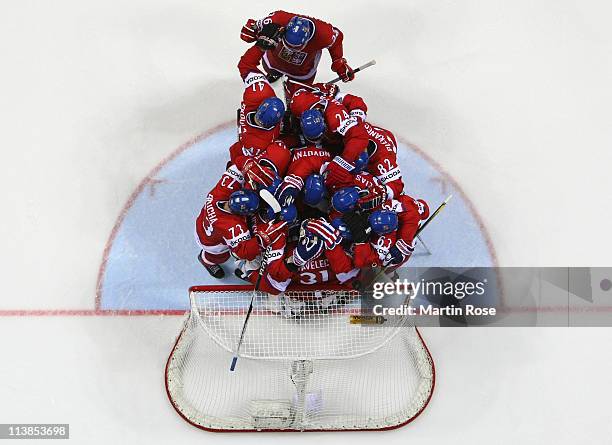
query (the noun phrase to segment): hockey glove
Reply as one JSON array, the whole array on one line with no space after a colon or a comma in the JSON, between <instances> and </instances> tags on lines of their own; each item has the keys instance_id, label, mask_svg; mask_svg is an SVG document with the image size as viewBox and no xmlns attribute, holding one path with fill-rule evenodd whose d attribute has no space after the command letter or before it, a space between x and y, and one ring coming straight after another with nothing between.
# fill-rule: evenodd
<instances>
[{"instance_id":1,"label":"hockey glove","mask_svg":"<svg viewBox=\"0 0 612 445\"><path fill-rule=\"evenodd\" d=\"M370 187L359 191L359 196L358 204L361 209L368 211L370 211L380 207L384 202L387 198L387 194L386 187L382 185L377 183L373 183Z\"/></svg>"},{"instance_id":2,"label":"hockey glove","mask_svg":"<svg viewBox=\"0 0 612 445\"><path fill-rule=\"evenodd\" d=\"M342 58L336 60L332 62L331 69L338 74L338 75L342 80L344 82L352 81L355 77L354 71L347 63L346 59Z\"/></svg>"},{"instance_id":3,"label":"hockey glove","mask_svg":"<svg viewBox=\"0 0 612 445\"><path fill-rule=\"evenodd\" d=\"M258 186L268 187L272 185L276 176L276 172L272 168L262 165L256 160L253 158L249 158L243 165L242 172L250 186L253 190L257 190Z\"/></svg>"},{"instance_id":4,"label":"hockey glove","mask_svg":"<svg viewBox=\"0 0 612 445\"><path fill-rule=\"evenodd\" d=\"M402 264L408 260L412 254L415 248L416 242L413 242L412 245L408 243L402 239L399 239L391 248L388 253L383 264L385 266L398 266Z\"/></svg>"},{"instance_id":5,"label":"hockey glove","mask_svg":"<svg viewBox=\"0 0 612 445\"><path fill-rule=\"evenodd\" d=\"M258 34L257 21L253 19L248 19L246 24L242 28L240 36L242 40L248 43L252 43L256 41Z\"/></svg>"},{"instance_id":6,"label":"hockey glove","mask_svg":"<svg viewBox=\"0 0 612 445\"><path fill-rule=\"evenodd\" d=\"M341 242L340 232L330 223L325 218L309 219L303 223L303 227L306 232L310 232L317 236L317 238L322 239L326 250L331 250Z\"/></svg>"},{"instance_id":7,"label":"hockey glove","mask_svg":"<svg viewBox=\"0 0 612 445\"><path fill-rule=\"evenodd\" d=\"M355 169L354 165L337 155L327 166L324 172L325 180L325 186L332 192L339 188L351 186L354 182L354 177L352 173Z\"/></svg>"},{"instance_id":8,"label":"hockey glove","mask_svg":"<svg viewBox=\"0 0 612 445\"><path fill-rule=\"evenodd\" d=\"M331 99L335 98L338 93L340 92L340 87L336 84L318 83L313 85L316 89L320 91L326 96Z\"/></svg>"},{"instance_id":9,"label":"hockey glove","mask_svg":"<svg viewBox=\"0 0 612 445\"><path fill-rule=\"evenodd\" d=\"M292 174L285 176L285 177L276 192L276 197L282 208L291 205L295 200L300 190L303 188L304 184L303 180L298 176Z\"/></svg>"},{"instance_id":10,"label":"hockey glove","mask_svg":"<svg viewBox=\"0 0 612 445\"><path fill-rule=\"evenodd\" d=\"M281 26L275 23L267 23L263 25L261 30L257 38L257 46L264 50L270 50L276 47L281 36L282 32Z\"/></svg>"},{"instance_id":11,"label":"hockey glove","mask_svg":"<svg viewBox=\"0 0 612 445\"><path fill-rule=\"evenodd\" d=\"M274 222L276 221L270 221L262 228L257 231L255 235L263 249L271 245L276 243L282 238L286 238L288 229L288 224L284 221Z\"/></svg>"}]
</instances>

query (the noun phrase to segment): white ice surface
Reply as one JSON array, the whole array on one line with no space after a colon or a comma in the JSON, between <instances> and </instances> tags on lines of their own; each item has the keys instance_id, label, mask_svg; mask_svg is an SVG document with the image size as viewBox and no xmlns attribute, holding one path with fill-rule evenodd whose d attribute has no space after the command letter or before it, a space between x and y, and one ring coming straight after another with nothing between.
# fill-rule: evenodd
<instances>
[{"instance_id":1,"label":"white ice surface","mask_svg":"<svg viewBox=\"0 0 612 445\"><path fill-rule=\"evenodd\" d=\"M610 168L612 160L609 108L612 98L612 32L609 25L610 4L603 1L501 0L350 2L208 2L155 0L29 1L4 3L0 17L0 111L2 154L0 165L2 309L92 309L104 246L125 203L139 183L165 157L186 141L234 116L241 86L234 65L246 47L237 36L246 17L260 17L277 6L326 18L344 30L346 55L354 66L375 57L379 63L359 77L350 88L368 99L370 117L420 147L459 183L482 216L502 265L610 265ZM612 334L606 329L426 329L424 333L437 363L438 381L433 401L419 420L402 430L383 434L388 443L606 443L612 435L609 412ZM74 443L240 443L262 441L262 436L209 435L190 427L175 415L164 397L162 367L181 322L178 317L0 317L1 358L0 415L1 422L69 422ZM364 443L379 437L366 434L290 435L263 435L268 443L351 440ZM324 55L320 72L322 80L332 77Z\"/></svg>"}]
</instances>

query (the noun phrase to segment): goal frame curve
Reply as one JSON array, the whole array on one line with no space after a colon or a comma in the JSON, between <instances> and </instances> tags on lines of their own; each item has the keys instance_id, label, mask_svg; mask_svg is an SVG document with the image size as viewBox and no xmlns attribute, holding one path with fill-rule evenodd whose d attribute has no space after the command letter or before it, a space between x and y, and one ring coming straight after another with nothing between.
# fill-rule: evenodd
<instances>
[{"instance_id":1,"label":"goal frame curve","mask_svg":"<svg viewBox=\"0 0 612 445\"><path fill-rule=\"evenodd\" d=\"M376 431L386 431L398 429L407 425L419 417L429 404L433 396L436 385L436 374L435 363L428 347L418 327L415 327L415 331L428 357L431 364L432 373L431 382L431 390L426 400L417 412L410 418L396 425L387 426L376 428L334 429L305 429L301 430L293 429L233 429L211 428L195 423L184 415L178 407L173 399L168 386L168 374L170 363L176 348L188 327L185 323L175 341L166 361L164 372L164 384L166 395L176 413L186 422L194 427L208 432L219 433L245 433L306 432L339 432ZM253 285L236 285L228 284L226 285L197 285L189 287L189 293L195 292L218 291L216 292L231 291L238 291L253 292ZM340 285L314 286L298 285L292 285L286 291L323 291L346 290L351 288ZM191 309L185 311L186 315Z\"/></svg>"}]
</instances>

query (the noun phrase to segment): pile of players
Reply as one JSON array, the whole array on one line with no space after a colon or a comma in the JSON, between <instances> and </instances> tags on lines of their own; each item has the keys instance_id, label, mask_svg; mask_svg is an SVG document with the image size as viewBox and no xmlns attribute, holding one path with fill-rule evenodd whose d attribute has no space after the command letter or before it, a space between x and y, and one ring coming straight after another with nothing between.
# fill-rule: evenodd
<instances>
[{"instance_id":1,"label":"pile of players","mask_svg":"<svg viewBox=\"0 0 612 445\"><path fill-rule=\"evenodd\" d=\"M429 215L428 204L405 194L401 172L397 162L397 142L390 131L367 122L367 106L362 98L342 91L335 85L313 83L322 48L329 48L333 68L345 82L352 80L355 74L342 56L342 33L331 25L313 18L278 11L259 21L249 20L241 32L243 40L255 43L240 60L238 67L244 83L244 91L238 117L238 140L230 148L227 169L208 196L196 223L196 231L202 248L198 260L214 278L224 278L225 272L221 265L234 257L235 275L254 284L260 271L261 261L266 261L259 289L274 294L282 293L290 284L312 285L331 284L346 285L357 278L363 268L376 267L397 268L409 259L415 247L415 234L419 226ZM281 77L285 76L284 101L277 97L270 83Z\"/></svg>"}]
</instances>

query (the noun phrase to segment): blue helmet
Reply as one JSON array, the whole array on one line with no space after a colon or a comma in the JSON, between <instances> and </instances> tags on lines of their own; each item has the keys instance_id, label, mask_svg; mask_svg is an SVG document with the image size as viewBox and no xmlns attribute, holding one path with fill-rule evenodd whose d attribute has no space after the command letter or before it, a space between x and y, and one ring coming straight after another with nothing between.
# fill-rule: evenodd
<instances>
[{"instance_id":1,"label":"blue helmet","mask_svg":"<svg viewBox=\"0 0 612 445\"><path fill-rule=\"evenodd\" d=\"M314 109L310 109L303 112L301 116L300 121L302 132L307 139L311 140L315 140L320 138L323 134L325 130L325 124L324 119L322 113L318 110Z\"/></svg>"},{"instance_id":2,"label":"blue helmet","mask_svg":"<svg viewBox=\"0 0 612 445\"><path fill-rule=\"evenodd\" d=\"M311 37L313 33L312 24L310 20L297 16L293 16L290 20L285 29L284 40L290 47L300 47L306 43Z\"/></svg>"},{"instance_id":3,"label":"blue helmet","mask_svg":"<svg viewBox=\"0 0 612 445\"><path fill-rule=\"evenodd\" d=\"M290 205L282 208L280 213L279 215L281 220L282 220L290 224L296 221L297 217L298 216L296 207L294 205Z\"/></svg>"},{"instance_id":4,"label":"blue helmet","mask_svg":"<svg viewBox=\"0 0 612 445\"><path fill-rule=\"evenodd\" d=\"M355 173L357 173L363 171L367 167L369 160L369 156L367 152L368 151L363 151L354 162L355 169Z\"/></svg>"},{"instance_id":5,"label":"blue helmet","mask_svg":"<svg viewBox=\"0 0 612 445\"><path fill-rule=\"evenodd\" d=\"M332 225L339 231L341 236L342 236L343 240L350 241L352 240L352 235L347 226L340 217L339 217L332 219Z\"/></svg>"},{"instance_id":6,"label":"blue helmet","mask_svg":"<svg viewBox=\"0 0 612 445\"><path fill-rule=\"evenodd\" d=\"M332 197L331 203L333 208L337 211L341 213L345 213L349 211L354 210L357 205L359 198L359 193L357 187L347 187L341 189L334 193Z\"/></svg>"},{"instance_id":7,"label":"blue helmet","mask_svg":"<svg viewBox=\"0 0 612 445\"><path fill-rule=\"evenodd\" d=\"M230 209L232 213L240 215L247 215L251 214L255 212L259 206L259 197L254 191L242 189L232 193L229 198L228 204Z\"/></svg>"},{"instance_id":8,"label":"blue helmet","mask_svg":"<svg viewBox=\"0 0 612 445\"><path fill-rule=\"evenodd\" d=\"M322 176L318 174L312 174L305 179L304 193L304 197L303 201L307 204L313 206L319 204L323 198L326 190L324 185Z\"/></svg>"},{"instance_id":9,"label":"blue helmet","mask_svg":"<svg viewBox=\"0 0 612 445\"><path fill-rule=\"evenodd\" d=\"M283 207L278 215L280 220L287 222L289 224L293 223L297 218L297 208L293 205L288 205L290 206ZM263 215L266 221L270 221L275 218L275 214L273 209L267 206Z\"/></svg>"},{"instance_id":10,"label":"blue helmet","mask_svg":"<svg viewBox=\"0 0 612 445\"><path fill-rule=\"evenodd\" d=\"M378 210L371 213L368 219L372 231L379 235L383 235L387 234L396 230L398 226L398 219L397 215L394 211L390 210Z\"/></svg>"},{"instance_id":11,"label":"blue helmet","mask_svg":"<svg viewBox=\"0 0 612 445\"><path fill-rule=\"evenodd\" d=\"M265 98L259 106L255 114L255 119L257 124L267 128L274 126L280 122L285 112L285 106L282 100L276 97Z\"/></svg>"}]
</instances>

